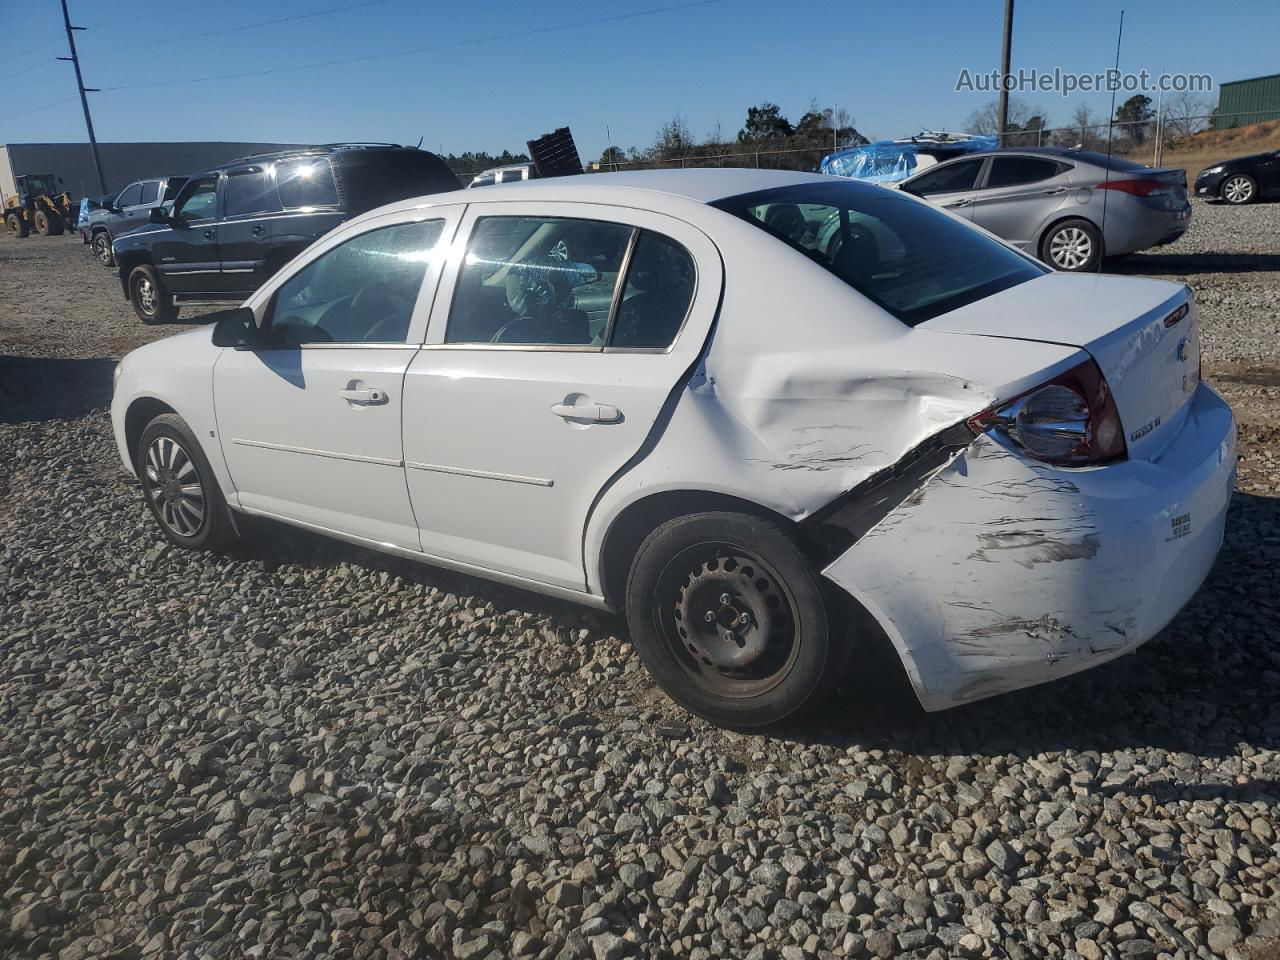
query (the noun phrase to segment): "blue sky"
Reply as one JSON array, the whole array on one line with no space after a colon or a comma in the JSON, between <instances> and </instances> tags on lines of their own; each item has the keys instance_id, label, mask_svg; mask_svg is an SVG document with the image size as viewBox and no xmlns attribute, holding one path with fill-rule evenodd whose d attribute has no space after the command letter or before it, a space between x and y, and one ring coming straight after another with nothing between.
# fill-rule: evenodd
<instances>
[{"instance_id":1,"label":"blue sky","mask_svg":"<svg viewBox=\"0 0 1280 960\"><path fill-rule=\"evenodd\" d=\"M688 0L627 0L595 5L519 2L429 4L416 0L370 0L351 10L352 0L70 0L73 22L93 27L77 36L87 85L105 88L91 98L99 140L396 141L447 151L522 149L525 140L568 123L585 159L596 159L609 141L624 147L648 145L660 124L679 114L700 139L718 124L728 138L737 133L749 105L771 99L795 120L813 99L850 110L859 129L872 137L900 136L926 128L956 128L992 95L954 92L960 70L989 71L998 64L1003 1L861 3L808 0L720 0L693 7L562 29L545 28L672 6ZM1127 10L1121 69L1210 73L1217 83L1280 71L1280 5L1273 0L1237 0L1230 5L1230 23L1250 25L1244 33L1210 27L1214 8L1199 3L1078 0L1068 11L1046 0L1019 0L1015 25L1013 67L1094 72L1111 66L1120 7ZM84 126L70 65L51 59L66 52L57 0L0 0L7 52L26 51L0 63L0 142L84 140ZM432 51L267 76L149 87L137 85L286 67L430 45ZM1082 100L1105 116L1109 96L1037 94L1024 97L1047 112L1051 125L1064 124ZM336 11L287 23L200 37L196 34L320 11ZM484 40L534 30L533 35Z\"/></svg>"}]
</instances>

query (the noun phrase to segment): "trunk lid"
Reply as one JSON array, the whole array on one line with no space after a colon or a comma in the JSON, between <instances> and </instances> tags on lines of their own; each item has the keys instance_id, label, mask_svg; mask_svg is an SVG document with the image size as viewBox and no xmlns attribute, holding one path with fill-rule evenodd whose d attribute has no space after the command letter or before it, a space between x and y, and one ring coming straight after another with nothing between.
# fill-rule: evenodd
<instances>
[{"instance_id":1,"label":"trunk lid","mask_svg":"<svg viewBox=\"0 0 1280 960\"><path fill-rule=\"evenodd\" d=\"M1200 345L1196 315L1189 288L1162 281L1127 277L1050 273L921 324L920 328L937 332L1061 344L1085 349L1101 368L1117 404L1131 459L1154 460L1181 428L1190 400L1199 381Z\"/></svg>"}]
</instances>

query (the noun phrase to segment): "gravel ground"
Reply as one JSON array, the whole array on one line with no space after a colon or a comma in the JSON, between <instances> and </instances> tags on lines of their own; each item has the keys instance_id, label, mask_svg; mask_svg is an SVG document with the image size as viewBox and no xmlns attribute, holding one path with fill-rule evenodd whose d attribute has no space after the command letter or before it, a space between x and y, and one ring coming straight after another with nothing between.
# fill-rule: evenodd
<instances>
[{"instance_id":1,"label":"gravel ground","mask_svg":"<svg viewBox=\"0 0 1280 960\"><path fill-rule=\"evenodd\" d=\"M0 240L0 956L45 958L438 957L626 958L985 957L1280 957L1280 649L1276 621L1280 608L1280 428L1275 306L1280 297L1280 204L1232 210L1197 203L1193 230L1175 246L1119 264L1125 272L1184 277L1197 289L1208 348L1207 371L1238 408L1244 456L1225 549L1206 586L1168 629L1134 655L1068 680L937 715L920 714L896 686L855 678L820 716L775 737L731 735L679 714L648 682L617 620L270 525L241 553L217 558L161 548L136 490L117 464L106 412L113 355L169 330L142 328L90 254L69 238Z\"/></svg>"}]
</instances>

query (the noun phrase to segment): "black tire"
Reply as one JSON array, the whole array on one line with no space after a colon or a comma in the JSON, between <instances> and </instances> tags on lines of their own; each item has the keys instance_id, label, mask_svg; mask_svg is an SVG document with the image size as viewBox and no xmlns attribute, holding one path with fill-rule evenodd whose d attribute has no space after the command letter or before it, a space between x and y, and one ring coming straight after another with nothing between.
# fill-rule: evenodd
<instances>
[{"instance_id":1,"label":"black tire","mask_svg":"<svg viewBox=\"0 0 1280 960\"><path fill-rule=\"evenodd\" d=\"M1040 245L1040 259L1055 270L1066 272L1087 272L1096 270L1104 254L1102 238L1096 226L1089 221L1079 218L1072 218L1053 225L1043 236Z\"/></svg>"},{"instance_id":2,"label":"black tire","mask_svg":"<svg viewBox=\"0 0 1280 960\"><path fill-rule=\"evenodd\" d=\"M100 230L93 233L91 244L94 253L104 266L111 267L115 265L114 255L112 249L112 242L110 236L106 230Z\"/></svg>"},{"instance_id":3,"label":"black tire","mask_svg":"<svg viewBox=\"0 0 1280 960\"><path fill-rule=\"evenodd\" d=\"M163 414L153 419L142 432L134 456L135 467L146 504L167 540L181 548L217 550L225 548L235 540L235 529L224 497L207 459L194 435L184 420L176 414Z\"/></svg>"},{"instance_id":4,"label":"black tire","mask_svg":"<svg viewBox=\"0 0 1280 960\"><path fill-rule=\"evenodd\" d=\"M1229 175L1221 182L1219 194L1223 202L1232 205L1243 205L1254 202L1257 198L1258 192L1256 180L1247 174L1238 173Z\"/></svg>"},{"instance_id":5,"label":"black tire","mask_svg":"<svg viewBox=\"0 0 1280 960\"><path fill-rule=\"evenodd\" d=\"M172 297L160 282L154 269L148 265L137 266L130 274L128 282L129 298L136 314L143 323L154 324L171 322L176 319L178 310L173 303Z\"/></svg>"},{"instance_id":6,"label":"black tire","mask_svg":"<svg viewBox=\"0 0 1280 960\"><path fill-rule=\"evenodd\" d=\"M708 512L679 517L662 524L643 541L633 560L626 586L626 612L632 640L651 676L677 704L717 725L740 729L756 729L784 722L821 703L839 681L850 638L833 634L824 585L791 532L778 522L742 513Z\"/></svg>"},{"instance_id":7,"label":"black tire","mask_svg":"<svg viewBox=\"0 0 1280 960\"><path fill-rule=\"evenodd\" d=\"M58 216L42 209L37 209L32 216L35 232L41 236L47 236L60 235L63 231L62 221Z\"/></svg>"},{"instance_id":8,"label":"black tire","mask_svg":"<svg viewBox=\"0 0 1280 960\"><path fill-rule=\"evenodd\" d=\"M29 232L29 226L26 220L17 213L11 213L6 216L6 226L11 235L16 238L24 238L28 236Z\"/></svg>"}]
</instances>

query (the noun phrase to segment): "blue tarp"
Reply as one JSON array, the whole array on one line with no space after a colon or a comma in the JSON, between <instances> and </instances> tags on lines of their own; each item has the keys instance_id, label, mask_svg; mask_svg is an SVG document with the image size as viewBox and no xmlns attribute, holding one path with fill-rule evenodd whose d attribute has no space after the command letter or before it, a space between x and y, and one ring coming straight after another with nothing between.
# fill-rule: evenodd
<instances>
[{"instance_id":1,"label":"blue tarp","mask_svg":"<svg viewBox=\"0 0 1280 960\"><path fill-rule=\"evenodd\" d=\"M824 157L820 167L822 173L853 178L874 183L886 183L904 180L915 172L918 153L922 147L942 160L969 153L985 152L997 148L997 138L993 136L976 136L972 138L947 142L920 142L883 140L833 153Z\"/></svg>"}]
</instances>

